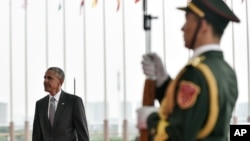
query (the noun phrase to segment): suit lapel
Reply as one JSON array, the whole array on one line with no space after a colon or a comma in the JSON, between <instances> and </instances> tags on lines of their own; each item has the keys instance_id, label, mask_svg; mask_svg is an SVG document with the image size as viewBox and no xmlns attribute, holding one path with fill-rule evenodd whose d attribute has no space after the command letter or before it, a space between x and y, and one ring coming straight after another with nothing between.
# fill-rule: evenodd
<instances>
[{"instance_id":1,"label":"suit lapel","mask_svg":"<svg viewBox=\"0 0 250 141\"><path fill-rule=\"evenodd\" d=\"M65 102L65 94L62 90L60 97L57 107L54 120L54 124L53 127L56 127L58 121L60 116L61 116L62 111L64 110Z\"/></svg>"}]
</instances>

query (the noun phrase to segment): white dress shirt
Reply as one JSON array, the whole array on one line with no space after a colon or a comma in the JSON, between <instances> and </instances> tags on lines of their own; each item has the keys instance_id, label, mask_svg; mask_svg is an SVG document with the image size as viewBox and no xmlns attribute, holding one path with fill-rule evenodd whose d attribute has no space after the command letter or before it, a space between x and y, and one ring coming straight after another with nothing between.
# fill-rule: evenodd
<instances>
[{"instance_id":1,"label":"white dress shirt","mask_svg":"<svg viewBox=\"0 0 250 141\"><path fill-rule=\"evenodd\" d=\"M48 118L49 116L50 102L51 97L54 97L55 99L55 111L56 111L59 100L61 93L61 89L57 94L53 96L51 95L49 95L48 108Z\"/></svg>"}]
</instances>

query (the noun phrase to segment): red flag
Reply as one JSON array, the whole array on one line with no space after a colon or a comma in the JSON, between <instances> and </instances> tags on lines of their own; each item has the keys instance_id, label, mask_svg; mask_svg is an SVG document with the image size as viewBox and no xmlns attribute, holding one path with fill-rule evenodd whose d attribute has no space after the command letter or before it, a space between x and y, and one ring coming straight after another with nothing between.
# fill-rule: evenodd
<instances>
[{"instance_id":1,"label":"red flag","mask_svg":"<svg viewBox=\"0 0 250 141\"><path fill-rule=\"evenodd\" d=\"M80 7L83 7L84 5L84 0L81 0Z\"/></svg>"},{"instance_id":2,"label":"red flag","mask_svg":"<svg viewBox=\"0 0 250 141\"><path fill-rule=\"evenodd\" d=\"M135 0L135 3L137 3L141 0Z\"/></svg>"},{"instance_id":3,"label":"red flag","mask_svg":"<svg viewBox=\"0 0 250 141\"><path fill-rule=\"evenodd\" d=\"M81 0L80 7L80 14L81 16L81 12L84 5L84 0Z\"/></svg>"},{"instance_id":4,"label":"red flag","mask_svg":"<svg viewBox=\"0 0 250 141\"><path fill-rule=\"evenodd\" d=\"M27 8L28 1L27 3L27 1L29 0L24 0L24 3L22 7L25 9Z\"/></svg>"}]
</instances>

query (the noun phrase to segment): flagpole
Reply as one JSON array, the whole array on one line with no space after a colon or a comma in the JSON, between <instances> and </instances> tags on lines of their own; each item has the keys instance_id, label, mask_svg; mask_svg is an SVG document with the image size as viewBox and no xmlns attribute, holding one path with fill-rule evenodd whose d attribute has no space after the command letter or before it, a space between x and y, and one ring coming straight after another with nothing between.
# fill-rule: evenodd
<instances>
[{"instance_id":1,"label":"flagpole","mask_svg":"<svg viewBox=\"0 0 250 141\"><path fill-rule=\"evenodd\" d=\"M234 34L234 23L232 23L232 49L233 63L233 68L235 71L235 49ZM232 118L233 120L233 124L237 124L237 119L238 121L236 114L235 116L235 111L234 109ZM231 8L233 11L233 0L231 0Z\"/></svg>"},{"instance_id":2,"label":"flagpole","mask_svg":"<svg viewBox=\"0 0 250 141\"><path fill-rule=\"evenodd\" d=\"M233 67L235 70L235 46L234 33L234 23L232 23L232 42L233 56ZM233 11L233 0L231 0L231 8Z\"/></svg>"},{"instance_id":3,"label":"flagpole","mask_svg":"<svg viewBox=\"0 0 250 141\"><path fill-rule=\"evenodd\" d=\"M247 37L247 50L248 64L248 114L247 121L250 122L250 67L249 63L250 65L250 61L249 50L250 52L249 47L249 27L248 23L249 25L248 20L249 20L248 17L248 4L247 0L245 0L246 8L246 29L247 33L246 31Z\"/></svg>"},{"instance_id":4,"label":"flagpole","mask_svg":"<svg viewBox=\"0 0 250 141\"><path fill-rule=\"evenodd\" d=\"M25 18L24 22L25 22L24 24L25 28L24 26L25 32L24 30L25 34L24 36L25 44L25 141L28 141L29 139L29 128L28 113L28 61L27 63L28 59L28 53L27 38L27 9L28 11L27 6L27 0L25 0L24 11L25 9L24 14L24 18Z\"/></svg>"},{"instance_id":5,"label":"flagpole","mask_svg":"<svg viewBox=\"0 0 250 141\"><path fill-rule=\"evenodd\" d=\"M13 114L13 89L12 91L13 87L13 77L12 77L13 75L12 64L13 66L12 61L12 0L10 0L9 3L9 24L10 22L9 31L9 47L10 45L9 50L9 61L10 63L9 68L10 74L9 72L10 85L9 89L10 93L10 131L9 129L10 137L10 141L15 141L14 129Z\"/></svg>"},{"instance_id":6,"label":"flagpole","mask_svg":"<svg viewBox=\"0 0 250 141\"><path fill-rule=\"evenodd\" d=\"M48 54L49 54L48 47L48 0L45 0L45 59L46 63L45 61L46 65L46 68L48 68L48 57L49 59Z\"/></svg>"},{"instance_id":7,"label":"flagpole","mask_svg":"<svg viewBox=\"0 0 250 141\"><path fill-rule=\"evenodd\" d=\"M67 74L67 70L65 69L67 69L66 62L67 58L66 49L66 14L65 16L66 12L65 0L62 0L62 5L63 19L63 62L64 70L65 74ZM67 83L65 81L64 84L64 89L68 88L66 87Z\"/></svg>"},{"instance_id":8,"label":"flagpole","mask_svg":"<svg viewBox=\"0 0 250 141\"><path fill-rule=\"evenodd\" d=\"M124 141L128 141L128 131L127 131L128 129L127 114L126 104L127 100L126 93L127 95L126 88L126 47L125 49L126 45L126 36L125 31L126 33L125 26L125 3L124 1L126 0L122 0L122 35L123 41L122 39L123 43L123 67L124 71L123 69L124 74L123 76L124 84L123 82L124 88L124 96L123 111L124 115L123 128L123 137Z\"/></svg>"},{"instance_id":9,"label":"flagpole","mask_svg":"<svg viewBox=\"0 0 250 141\"><path fill-rule=\"evenodd\" d=\"M188 51L188 61L190 59L192 54L192 50L190 48ZM187 0L187 5L190 1L191 3L191 0Z\"/></svg>"},{"instance_id":10,"label":"flagpole","mask_svg":"<svg viewBox=\"0 0 250 141\"><path fill-rule=\"evenodd\" d=\"M76 80L74 76L73 83L73 94L76 95Z\"/></svg>"},{"instance_id":11,"label":"flagpole","mask_svg":"<svg viewBox=\"0 0 250 141\"><path fill-rule=\"evenodd\" d=\"M109 135L108 126L107 111L107 95L106 80L106 26L105 11L105 0L103 0L103 45L104 49L103 51L104 55L103 53L104 73L104 112L105 110L104 115L104 141L109 141Z\"/></svg>"},{"instance_id":12,"label":"flagpole","mask_svg":"<svg viewBox=\"0 0 250 141\"><path fill-rule=\"evenodd\" d=\"M83 87L84 91L85 107L86 111L87 109L87 86L86 82L87 84L87 80L86 76L87 78L86 63L87 65L86 61L87 63L86 58L87 58L86 55L86 22L85 15L86 17L86 12L84 4L82 5L81 5L83 9L83 71L84 69L83 76L84 74L83 78L84 84L84 89ZM83 0L81 1L84 3L85 3Z\"/></svg>"},{"instance_id":13,"label":"flagpole","mask_svg":"<svg viewBox=\"0 0 250 141\"><path fill-rule=\"evenodd\" d=\"M163 24L163 51L164 55L163 53L164 60L164 64L166 68L166 45L165 38L166 40L165 35L165 0L162 0L162 10L163 8L162 12Z\"/></svg>"}]
</instances>

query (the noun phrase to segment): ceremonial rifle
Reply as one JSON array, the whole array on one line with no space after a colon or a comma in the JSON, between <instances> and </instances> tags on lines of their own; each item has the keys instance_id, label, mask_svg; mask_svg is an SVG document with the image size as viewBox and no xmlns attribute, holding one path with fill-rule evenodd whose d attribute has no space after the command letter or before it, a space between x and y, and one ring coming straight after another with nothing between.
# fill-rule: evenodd
<instances>
[{"instance_id":1,"label":"ceremonial rifle","mask_svg":"<svg viewBox=\"0 0 250 141\"><path fill-rule=\"evenodd\" d=\"M146 54L150 53L151 51L151 21L152 19L156 19L158 17L153 17L147 13L147 0L143 0L143 27L145 31L146 35ZM142 105L145 106L154 106L155 92L155 87L156 83L154 78L146 78L144 85L143 98ZM147 129L140 129L140 132L139 141L149 141L149 134Z\"/></svg>"}]
</instances>

